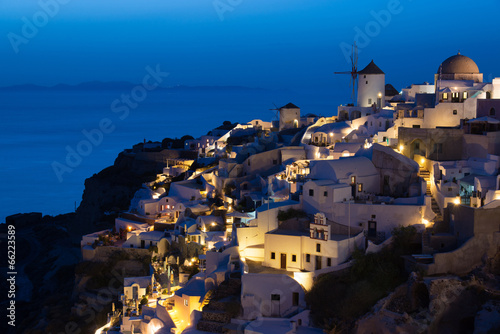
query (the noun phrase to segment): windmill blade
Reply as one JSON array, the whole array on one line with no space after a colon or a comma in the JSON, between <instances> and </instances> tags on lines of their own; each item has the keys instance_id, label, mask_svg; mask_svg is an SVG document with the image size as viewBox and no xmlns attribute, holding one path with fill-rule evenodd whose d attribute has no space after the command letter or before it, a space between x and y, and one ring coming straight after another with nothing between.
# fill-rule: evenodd
<instances>
[{"instance_id":1,"label":"windmill blade","mask_svg":"<svg viewBox=\"0 0 500 334\"><path fill-rule=\"evenodd\" d=\"M279 114L280 108L278 108L276 104L273 101L273 104L275 108L271 109L268 110L272 111L276 111L275 114L275 119L278 120L279 120Z\"/></svg>"}]
</instances>

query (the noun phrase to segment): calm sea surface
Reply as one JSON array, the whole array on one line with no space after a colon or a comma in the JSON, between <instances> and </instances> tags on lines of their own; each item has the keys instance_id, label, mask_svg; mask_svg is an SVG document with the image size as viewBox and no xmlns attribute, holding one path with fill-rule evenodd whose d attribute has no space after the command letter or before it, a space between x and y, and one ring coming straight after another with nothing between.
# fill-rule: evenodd
<instances>
[{"instance_id":1,"label":"calm sea surface","mask_svg":"<svg viewBox=\"0 0 500 334\"><path fill-rule=\"evenodd\" d=\"M0 222L4 222L6 216L16 213L36 211L52 215L74 211L81 201L85 179L112 164L120 151L144 140L160 141L166 137L176 138L188 134L196 138L221 124L226 120L243 123L256 119L267 121L274 119L273 102L280 106L292 101L301 108L301 114L312 113L326 116L336 114L336 106L343 101L337 94L327 90L288 91L216 89L160 90L149 92L148 96L123 119L118 118L121 114L112 112L110 104L122 94L128 94L131 90L121 89L91 90L51 90L0 91L0 111L1 115L0 130L2 138L0 142L0 170L2 203L0 207ZM62 174L60 181L53 169L54 162L66 164L67 147L75 149L80 142L86 139L81 131L97 129L102 118L110 119L114 130L104 135L100 144L92 145L90 154L82 158L70 172Z\"/></svg>"}]
</instances>

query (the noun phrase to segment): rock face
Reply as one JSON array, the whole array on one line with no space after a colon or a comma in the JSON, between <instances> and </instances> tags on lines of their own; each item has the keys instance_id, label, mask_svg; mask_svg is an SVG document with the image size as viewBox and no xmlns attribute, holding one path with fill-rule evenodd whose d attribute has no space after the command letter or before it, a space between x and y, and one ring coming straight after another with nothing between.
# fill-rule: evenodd
<instances>
[{"instance_id":1,"label":"rock face","mask_svg":"<svg viewBox=\"0 0 500 334\"><path fill-rule=\"evenodd\" d=\"M85 188L81 203L77 210L77 214L74 228L78 235L90 233L100 229L112 227L113 219L106 219L105 212L115 212L127 210L135 192L142 186L142 183L154 180L157 173L161 172L161 165L154 161L137 160L135 155L129 154L122 152L118 156L113 165L92 176L85 181Z\"/></svg>"},{"instance_id":2,"label":"rock face","mask_svg":"<svg viewBox=\"0 0 500 334\"><path fill-rule=\"evenodd\" d=\"M480 333L497 332L500 328L500 321L497 316L500 312L500 304L498 300L500 296L498 277L490 274L486 266L476 270L465 279L453 276L427 278L421 281L414 272L407 283L403 284L387 297L379 301L372 311L356 322L356 333L463 333Z\"/></svg>"},{"instance_id":3,"label":"rock face","mask_svg":"<svg viewBox=\"0 0 500 334\"><path fill-rule=\"evenodd\" d=\"M81 260L80 240L82 235L107 228L113 227L115 215L105 215L106 210L116 212L128 209L131 199L136 191L146 182L153 180L158 172L162 170L162 162L157 159L148 160L149 155L143 154L139 160L136 154L129 154L121 152L113 165L86 180L82 202L76 212L55 217L47 216L42 217L42 213L20 214L8 217L5 222L16 226L16 254L18 277L16 283L19 287L20 294L16 297L16 310L19 315L15 328L21 333L59 333L75 324L93 318L88 325L92 326L94 322L103 324L106 319L97 318L111 307L109 303L87 303L95 308L83 311L81 317L73 311L75 302L89 296L95 299L96 287L105 282L110 282L111 278L97 275L90 277L78 275L75 283L75 269ZM121 261L114 271L122 273L122 269L126 269L126 275L144 274L148 271L141 267L134 271L132 263ZM0 225L0 236L6 236L7 224ZM120 286L115 284L116 294L121 293ZM6 263L2 263L1 268L6 273ZM2 300L0 306L7 307L6 301Z\"/></svg>"}]
</instances>

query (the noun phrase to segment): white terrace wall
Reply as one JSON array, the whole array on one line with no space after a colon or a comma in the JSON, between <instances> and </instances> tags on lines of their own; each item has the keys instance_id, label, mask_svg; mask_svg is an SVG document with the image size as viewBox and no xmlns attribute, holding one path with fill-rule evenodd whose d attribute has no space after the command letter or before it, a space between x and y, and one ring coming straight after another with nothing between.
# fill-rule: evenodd
<instances>
[{"instance_id":1,"label":"white terrace wall","mask_svg":"<svg viewBox=\"0 0 500 334\"><path fill-rule=\"evenodd\" d=\"M267 317L279 317L288 314L298 307L304 308L306 307L304 290L298 282L289 276L280 274L244 274L241 280L242 284L241 291L241 305L243 308L243 319L252 320L262 316ZM293 307L293 293L298 293L298 306ZM271 295L280 295L279 300L272 300Z\"/></svg>"},{"instance_id":2,"label":"white terrace wall","mask_svg":"<svg viewBox=\"0 0 500 334\"><path fill-rule=\"evenodd\" d=\"M342 203L333 203L329 211L325 212L327 219L332 220L337 223L348 226L350 221L351 226L368 229L368 221L372 219L372 215L376 215L374 219L377 223L377 232L384 232L388 238L393 228L400 226L407 226L422 223L422 218L425 206L421 205L406 205L372 204L348 204L347 201Z\"/></svg>"}]
</instances>

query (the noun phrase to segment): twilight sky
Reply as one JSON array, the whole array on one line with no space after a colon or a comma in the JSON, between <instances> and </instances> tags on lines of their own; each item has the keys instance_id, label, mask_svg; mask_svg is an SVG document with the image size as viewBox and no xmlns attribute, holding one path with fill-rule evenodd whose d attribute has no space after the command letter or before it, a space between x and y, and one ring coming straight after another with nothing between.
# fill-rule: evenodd
<instances>
[{"instance_id":1,"label":"twilight sky","mask_svg":"<svg viewBox=\"0 0 500 334\"><path fill-rule=\"evenodd\" d=\"M145 67L160 64L162 70L171 73L165 85L237 85L268 88L297 88L340 87L349 84L349 77L332 75L334 71L348 70L350 66L346 61L341 46L351 44L357 38L360 51L358 67L363 68L372 58L386 74L386 80L398 89L409 84L433 80L433 75L442 61L459 50L476 61L487 82L500 74L500 38L497 17L500 10L500 0L461 1L407 0L306 0L74 0L1 0L0 5L0 86L29 83L48 85L63 83L74 84L91 80L140 82L145 74Z\"/></svg>"}]
</instances>

